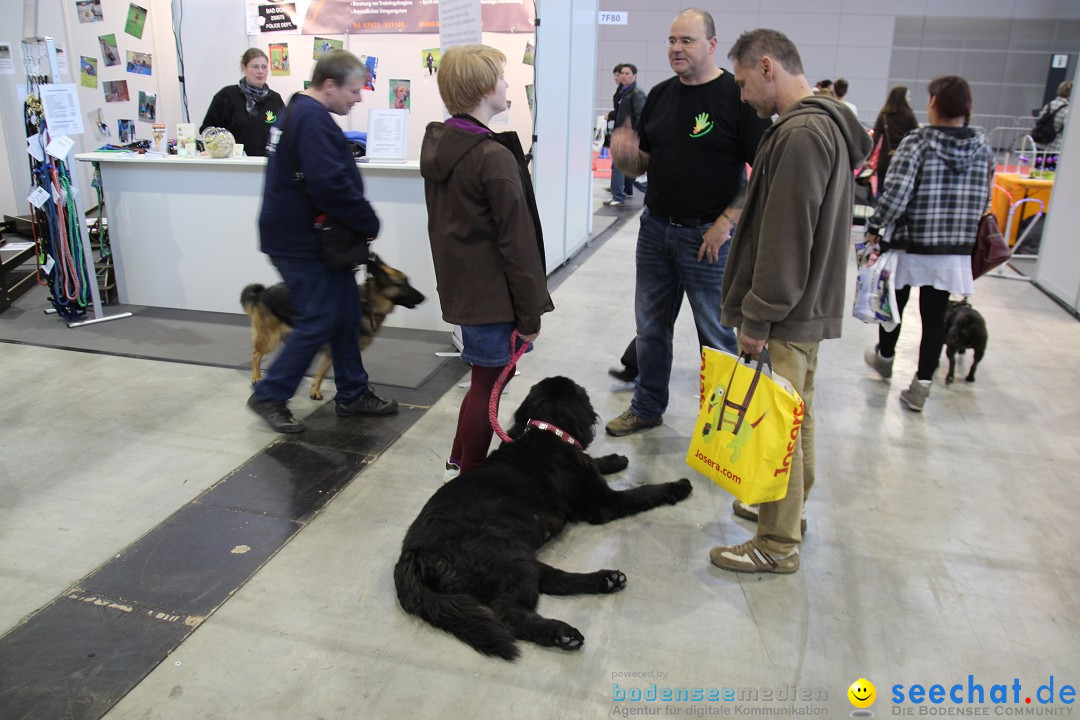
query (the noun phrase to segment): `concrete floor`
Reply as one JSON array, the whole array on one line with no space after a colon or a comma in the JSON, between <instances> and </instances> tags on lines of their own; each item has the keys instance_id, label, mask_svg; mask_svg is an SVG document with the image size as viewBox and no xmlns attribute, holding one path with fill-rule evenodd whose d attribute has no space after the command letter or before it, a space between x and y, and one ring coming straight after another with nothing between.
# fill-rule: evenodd
<instances>
[{"instance_id":1,"label":"concrete floor","mask_svg":"<svg viewBox=\"0 0 1080 720\"><path fill-rule=\"evenodd\" d=\"M728 574L708 564L709 547L747 540L753 526L731 515L731 497L684 465L696 408L698 363L690 311L684 308L677 328L671 404L662 427L627 438L598 437L593 453L626 453L632 465L611 481L618 487L690 476L696 490L688 501L604 526L574 526L541 550L541 560L572 572L618 567L629 577L627 589L613 596L543 597L538 611L578 627L587 640L576 654L526 644L515 664L488 658L399 609L391 575L406 527L440 482L462 390L452 389L105 716L111 720L221 718L593 718L633 713L690 716L738 714L847 716L853 709L846 689L861 677L877 685L876 715L918 714L930 704L894 703L894 686L962 685L963 705L947 700L933 709L970 709L968 682L985 687L987 714L1072 709L1067 703L1039 704L1038 685L1080 685L1080 572L1069 548L1080 547L1076 389L1080 387L1080 324L1030 284L987 277L972 301L986 315L991 341L976 384L936 384L923 415L902 410L897 398L915 370L918 334L917 311L905 326L892 383L875 378L863 364L862 350L875 339L875 329L848 318L842 338L822 345L817 389L817 484L808 504L809 528L799 572L789 577ZM3 344L0 371L7 381L0 423L0 635L49 602L276 438L243 408L250 388L241 372ZM630 392L606 375L632 334L635 218L599 247L553 294L556 307L503 399L503 425L532 383L548 375L566 374L586 386L604 422L628 407ZM647 692L654 682L661 689L716 688L720 699L677 702L617 700L619 693ZM1009 685L1009 704L990 706L993 685ZM302 414L317 405L298 395L293 405ZM1011 701L1014 678L1022 685L1017 704ZM641 198L620 212L637 215Z\"/></svg>"}]
</instances>

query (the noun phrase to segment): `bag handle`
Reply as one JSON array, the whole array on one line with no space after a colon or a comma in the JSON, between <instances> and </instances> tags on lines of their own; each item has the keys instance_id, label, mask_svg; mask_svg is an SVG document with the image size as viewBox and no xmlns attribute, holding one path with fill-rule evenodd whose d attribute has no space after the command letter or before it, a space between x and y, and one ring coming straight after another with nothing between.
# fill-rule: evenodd
<instances>
[{"instance_id":1,"label":"bag handle","mask_svg":"<svg viewBox=\"0 0 1080 720\"><path fill-rule=\"evenodd\" d=\"M772 373L772 365L767 348L763 348L758 360L753 378L741 404L731 400L731 390L738 365L734 366L727 385L728 391L725 395L722 405L721 418L723 417L723 412L729 407L736 411L737 420L732 434L737 435L740 429L760 379L762 367L767 365ZM749 353L743 353L740 357L740 362L744 358L750 363L753 359Z\"/></svg>"}]
</instances>

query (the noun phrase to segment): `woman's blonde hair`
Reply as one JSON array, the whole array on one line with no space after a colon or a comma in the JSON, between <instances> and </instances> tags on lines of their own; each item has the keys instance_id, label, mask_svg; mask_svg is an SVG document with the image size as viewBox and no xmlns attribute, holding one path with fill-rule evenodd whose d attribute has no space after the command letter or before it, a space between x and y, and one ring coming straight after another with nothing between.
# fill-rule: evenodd
<instances>
[{"instance_id":1,"label":"woman's blonde hair","mask_svg":"<svg viewBox=\"0 0 1080 720\"><path fill-rule=\"evenodd\" d=\"M449 112L453 115L468 113L475 109L485 97L493 91L503 72L506 56L499 49L479 44L453 46L443 54L439 66L437 81L440 95Z\"/></svg>"}]
</instances>

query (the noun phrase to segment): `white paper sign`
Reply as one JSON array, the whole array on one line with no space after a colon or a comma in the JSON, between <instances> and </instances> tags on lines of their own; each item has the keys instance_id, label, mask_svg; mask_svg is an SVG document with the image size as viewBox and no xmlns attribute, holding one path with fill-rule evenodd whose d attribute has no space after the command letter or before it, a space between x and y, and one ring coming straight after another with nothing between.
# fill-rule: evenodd
<instances>
[{"instance_id":1,"label":"white paper sign","mask_svg":"<svg viewBox=\"0 0 1080 720\"><path fill-rule=\"evenodd\" d=\"M67 157L74 144L74 140L66 135L61 135L53 138L46 147L46 153L58 159L63 160Z\"/></svg>"},{"instance_id":2,"label":"white paper sign","mask_svg":"<svg viewBox=\"0 0 1080 720\"><path fill-rule=\"evenodd\" d=\"M1066 68L1068 63L1068 54L1055 54L1053 57L1051 67L1054 68Z\"/></svg>"},{"instance_id":3,"label":"white paper sign","mask_svg":"<svg viewBox=\"0 0 1080 720\"><path fill-rule=\"evenodd\" d=\"M481 0L440 0L438 9L440 45L443 52L456 45L467 44L478 44L482 42Z\"/></svg>"},{"instance_id":4,"label":"white paper sign","mask_svg":"<svg viewBox=\"0 0 1080 720\"><path fill-rule=\"evenodd\" d=\"M36 208L41 209L50 197L50 193L40 186L35 186L32 191L28 194L27 199Z\"/></svg>"},{"instance_id":5,"label":"white paper sign","mask_svg":"<svg viewBox=\"0 0 1080 720\"><path fill-rule=\"evenodd\" d=\"M42 139L40 133L36 133L27 139L27 151L38 163L43 163L45 159L42 143Z\"/></svg>"},{"instance_id":6,"label":"white paper sign","mask_svg":"<svg viewBox=\"0 0 1080 720\"><path fill-rule=\"evenodd\" d=\"M379 159L404 161L406 155L406 134L409 111L396 109L371 109L369 113L367 137L366 157L375 160Z\"/></svg>"},{"instance_id":7,"label":"white paper sign","mask_svg":"<svg viewBox=\"0 0 1080 720\"><path fill-rule=\"evenodd\" d=\"M77 96L77 86L73 84L49 84L41 86L41 95L46 124L51 136L66 135L78 135L84 132L83 122Z\"/></svg>"},{"instance_id":8,"label":"white paper sign","mask_svg":"<svg viewBox=\"0 0 1080 720\"><path fill-rule=\"evenodd\" d=\"M15 71L14 62L12 54L12 47L10 43L0 43L0 74L9 75L14 75Z\"/></svg>"}]
</instances>

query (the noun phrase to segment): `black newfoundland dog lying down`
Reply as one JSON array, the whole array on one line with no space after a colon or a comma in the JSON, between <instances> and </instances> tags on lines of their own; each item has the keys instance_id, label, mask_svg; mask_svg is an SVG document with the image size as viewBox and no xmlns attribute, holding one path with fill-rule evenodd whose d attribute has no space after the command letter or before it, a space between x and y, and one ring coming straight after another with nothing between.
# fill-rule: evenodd
<instances>
[{"instance_id":1,"label":"black newfoundland dog lying down","mask_svg":"<svg viewBox=\"0 0 1080 720\"><path fill-rule=\"evenodd\" d=\"M398 598L403 608L466 642L480 652L513 661L519 654L515 639L577 651L585 641L581 633L568 623L539 616L535 611L540 593L560 595L613 593L625 587L626 577L616 569L573 574L536 561L535 551L572 521L600 524L688 498L693 488L688 480L639 486L621 492L610 488L601 475L626 469L628 458L615 454L592 459L585 451L594 438L594 428L598 420L584 389L566 377L551 377L536 384L516 412L508 435L515 441L502 444L483 464L442 486L427 503L406 534L394 575Z\"/></svg>"}]
</instances>

